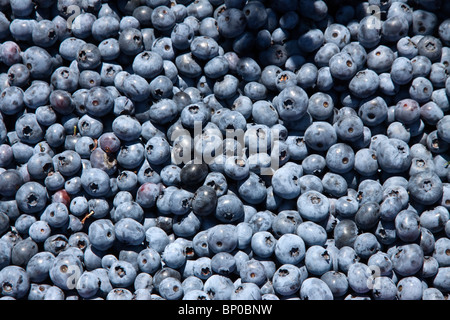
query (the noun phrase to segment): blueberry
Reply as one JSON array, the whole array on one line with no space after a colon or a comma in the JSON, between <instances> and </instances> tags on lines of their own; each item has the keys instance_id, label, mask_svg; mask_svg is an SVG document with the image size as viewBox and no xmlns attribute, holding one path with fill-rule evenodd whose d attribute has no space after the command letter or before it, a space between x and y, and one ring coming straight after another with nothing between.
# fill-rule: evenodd
<instances>
[{"instance_id":1,"label":"blueberry","mask_svg":"<svg viewBox=\"0 0 450 320\"><path fill-rule=\"evenodd\" d=\"M217 199L217 195L214 189L207 185L199 187L196 191L193 196L192 203L192 209L195 214L202 216L206 216L213 213L216 209L217 204L218 200Z\"/></svg>"},{"instance_id":2,"label":"blueberry","mask_svg":"<svg viewBox=\"0 0 450 320\"><path fill-rule=\"evenodd\" d=\"M223 195L227 192L228 188L228 184L227 181L225 177L222 173L218 172L211 172L209 173L208 173L204 181L204 185L208 186L214 189L218 197Z\"/></svg>"},{"instance_id":3,"label":"blueberry","mask_svg":"<svg viewBox=\"0 0 450 320\"><path fill-rule=\"evenodd\" d=\"M361 260L360 259L352 247L348 246L344 246L339 249L338 260L338 264L339 268L342 272L347 273L350 266Z\"/></svg>"},{"instance_id":4,"label":"blueberry","mask_svg":"<svg viewBox=\"0 0 450 320\"><path fill-rule=\"evenodd\" d=\"M355 76L350 80L349 87L350 92L359 98L366 98L370 96L375 93L379 86L380 82L379 76L373 71L369 69L358 71Z\"/></svg>"},{"instance_id":5,"label":"blueberry","mask_svg":"<svg viewBox=\"0 0 450 320\"><path fill-rule=\"evenodd\" d=\"M241 34L245 29L247 23L247 19L242 11L236 8L230 8L223 11L217 19L218 24L218 28L221 35L226 38L234 38Z\"/></svg>"},{"instance_id":6,"label":"blueberry","mask_svg":"<svg viewBox=\"0 0 450 320\"><path fill-rule=\"evenodd\" d=\"M187 164L181 169L180 174L180 179L181 183L187 185L191 186L201 184L205 179L208 173L208 169L205 163L200 164L190 163L192 164Z\"/></svg>"},{"instance_id":7,"label":"blueberry","mask_svg":"<svg viewBox=\"0 0 450 320\"><path fill-rule=\"evenodd\" d=\"M308 112L314 119L319 120L326 120L332 115L333 111L334 103L330 95L325 93L319 92L312 95L309 100L308 107Z\"/></svg>"},{"instance_id":8,"label":"blueberry","mask_svg":"<svg viewBox=\"0 0 450 320\"><path fill-rule=\"evenodd\" d=\"M409 276L413 275L422 267L424 258L422 250L419 245L415 244L406 244L396 248L393 253L391 259L393 263L394 270L403 276Z\"/></svg>"},{"instance_id":9,"label":"blueberry","mask_svg":"<svg viewBox=\"0 0 450 320\"><path fill-rule=\"evenodd\" d=\"M397 295L400 301L401 300L418 300L422 299L423 291L422 284L421 286L421 281L416 277L410 276L412 277L406 277L401 279L397 284L397 290L398 294Z\"/></svg>"},{"instance_id":10,"label":"blueberry","mask_svg":"<svg viewBox=\"0 0 450 320\"><path fill-rule=\"evenodd\" d=\"M122 288L115 288L111 290L107 293L106 300L132 300L133 294L128 289Z\"/></svg>"},{"instance_id":11,"label":"blueberry","mask_svg":"<svg viewBox=\"0 0 450 320\"><path fill-rule=\"evenodd\" d=\"M372 233L367 232L361 234L356 237L354 244L354 248L357 255L362 259L367 259L369 258L381 248L381 246L376 238Z\"/></svg>"},{"instance_id":12,"label":"blueberry","mask_svg":"<svg viewBox=\"0 0 450 320\"><path fill-rule=\"evenodd\" d=\"M201 221L200 220L192 211L188 213L181 216L179 215L174 218L172 227L175 235L179 236L180 237L187 237L195 235L196 233L200 228Z\"/></svg>"},{"instance_id":13,"label":"blueberry","mask_svg":"<svg viewBox=\"0 0 450 320\"><path fill-rule=\"evenodd\" d=\"M13 196L22 185L24 181L20 174L15 170L12 169L4 171L1 175L0 173L0 185L2 188L1 194L4 196Z\"/></svg>"},{"instance_id":14,"label":"blueberry","mask_svg":"<svg viewBox=\"0 0 450 320\"><path fill-rule=\"evenodd\" d=\"M316 87L321 91L329 91L334 85L334 80L330 70L330 66L324 66L319 69L316 83Z\"/></svg>"},{"instance_id":15,"label":"blueberry","mask_svg":"<svg viewBox=\"0 0 450 320\"><path fill-rule=\"evenodd\" d=\"M198 289L193 289L186 292L185 293L182 299L183 300L211 300L205 291Z\"/></svg>"},{"instance_id":16,"label":"blueberry","mask_svg":"<svg viewBox=\"0 0 450 320\"><path fill-rule=\"evenodd\" d=\"M201 103L197 103L195 104L191 104L184 107L181 112L180 117L182 125L186 128L192 129L197 124L206 124L208 117L208 111L205 105Z\"/></svg>"},{"instance_id":17,"label":"blueberry","mask_svg":"<svg viewBox=\"0 0 450 320\"><path fill-rule=\"evenodd\" d=\"M24 92L23 101L25 105L31 108L36 108L40 106L44 106L48 101L51 92L49 84L43 81L35 80L31 84Z\"/></svg>"},{"instance_id":18,"label":"blueberry","mask_svg":"<svg viewBox=\"0 0 450 320\"><path fill-rule=\"evenodd\" d=\"M229 195L224 195L218 198L218 200L215 212L215 217L220 221L228 223L230 222L239 221L244 215L244 209L242 201L236 196L231 194L227 194Z\"/></svg>"},{"instance_id":19,"label":"blueberry","mask_svg":"<svg viewBox=\"0 0 450 320\"><path fill-rule=\"evenodd\" d=\"M2 62L6 64L7 66L11 66L22 61L21 55L21 49L19 45L16 42L12 41L5 41L0 48L0 53L2 58Z\"/></svg>"},{"instance_id":20,"label":"blueberry","mask_svg":"<svg viewBox=\"0 0 450 320\"><path fill-rule=\"evenodd\" d=\"M337 23L336 23L329 25L325 30L324 35L324 39L326 43L334 43L338 45L340 49L341 49L350 42L350 38L351 38L349 30L344 25Z\"/></svg>"},{"instance_id":21,"label":"blueberry","mask_svg":"<svg viewBox=\"0 0 450 320\"><path fill-rule=\"evenodd\" d=\"M359 27L357 35L357 40L366 48L372 48L378 45L381 39L382 34L381 33L381 24L376 25L376 22L374 27L374 22L373 17L367 16L362 19L359 23Z\"/></svg>"},{"instance_id":22,"label":"blueberry","mask_svg":"<svg viewBox=\"0 0 450 320\"><path fill-rule=\"evenodd\" d=\"M253 283L259 286L261 286L266 281L267 277L266 275L264 266L260 261L252 259L243 263L240 268L240 272L239 273L243 283Z\"/></svg>"},{"instance_id":23,"label":"blueberry","mask_svg":"<svg viewBox=\"0 0 450 320\"><path fill-rule=\"evenodd\" d=\"M334 229L334 233L335 243L338 248L341 248L345 246L353 247L355 241L357 236L358 228L355 222L348 219L344 219L339 222Z\"/></svg>"},{"instance_id":24,"label":"blueberry","mask_svg":"<svg viewBox=\"0 0 450 320\"><path fill-rule=\"evenodd\" d=\"M102 79L101 75L96 71L88 70L82 70L80 74L78 81L80 87L84 89L90 89L97 86L100 86Z\"/></svg>"},{"instance_id":25,"label":"blueberry","mask_svg":"<svg viewBox=\"0 0 450 320\"><path fill-rule=\"evenodd\" d=\"M183 297L183 292L182 288L181 283L178 279L172 277L168 277L164 279L163 279L159 285L158 289L161 295L164 299L171 300L176 300L181 299L182 295Z\"/></svg>"},{"instance_id":26,"label":"blueberry","mask_svg":"<svg viewBox=\"0 0 450 320\"><path fill-rule=\"evenodd\" d=\"M338 198L336 202L335 203L335 207L336 213L340 216L344 218L349 218L354 217L357 212L359 208L359 204L357 200L355 198L347 196L343 196L339 198Z\"/></svg>"},{"instance_id":27,"label":"blueberry","mask_svg":"<svg viewBox=\"0 0 450 320\"><path fill-rule=\"evenodd\" d=\"M47 194L45 188L37 182L27 182L20 187L17 191L16 195L16 199L19 209L27 213L34 213L38 212L44 208L47 202Z\"/></svg>"},{"instance_id":28,"label":"blueberry","mask_svg":"<svg viewBox=\"0 0 450 320\"><path fill-rule=\"evenodd\" d=\"M174 120L178 113L177 106L173 100L163 99L151 105L149 112L150 120L155 123L160 123L165 124Z\"/></svg>"},{"instance_id":29,"label":"blueberry","mask_svg":"<svg viewBox=\"0 0 450 320\"><path fill-rule=\"evenodd\" d=\"M307 192L309 191L313 191L322 192L323 190L323 185L321 179L315 175L311 174L307 174L303 176L299 179L299 180L301 191L302 194ZM319 171L313 173L320 173L320 168Z\"/></svg>"},{"instance_id":30,"label":"blueberry","mask_svg":"<svg viewBox=\"0 0 450 320\"><path fill-rule=\"evenodd\" d=\"M231 300L260 300L261 298L261 291L259 287L256 284L252 283L242 283L242 284L238 286L231 297Z\"/></svg>"},{"instance_id":31,"label":"blueberry","mask_svg":"<svg viewBox=\"0 0 450 320\"><path fill-rule=\"evenodd\" d=\"M355 222L360 230L370 230L378 224L381 215L380 210L380 205L376 202L366 202L361 205L358 210L355 216Z\"/></svg>"},{"instance_id":32,"label":"blueberry","mask_svg":"<svg viewBox=\"0 0 450 320\"><path fill-rule=\"evenodd\" d=\"M307 101L308 97L305 91L301 87L297 86L289 86L282 90L278 96L276 102L274 103L280 117L280 118L290 120L297 120L304 116L309 108L308 102Z\"/></svg>"},{"instance_id":33,"label":"blueberry","mask_svg":"<svg viewBox=\"0 0 450 320\"><path fill-rule=\"evenodd\" d=\"M321 276L321 280L325 282L329 287L334 297L342 297L346 292L347 294L348 286L348 282L347 278L344 273L340 272L333 271L329 271L327 272Z\"/></svg>"},{"instance_id":34,"label":"blueberry","mask_svg":"<svg viewBox=\"0 0 450 320\"><path fill-rule=\"evenodd\" d=\"M397 48L400 56L403 56L410 59L414 58L418 53L418 49L416 43L413 42L411 38L406 36L406 37L401 38L397 43Z\"/></svg>"},{"instance_id":35,"label":"blueberry","mask_svg":"<svg viewBox=\"0 0 450 320\"><path fill-rule=\"evenodd\" d=\"M444 116L443 111L439 107L434 101L430 101L430 102L424 104L421 108L421 119L422 119L428 124L434 125L438 123Z\"/></svg>"},{"instance_id":36,"label":"blueberry","mask_svg":"<svg viewBox=\"0 0 450 320\"><path fill-rule=\"evenodd\" d=\"M247 160L239 156L234 156L227 159L226 160L224 167L224 173L230 178L237 181L240 181L248 177L249 173L249 165Z\"/></svg>"},{"instance_id":37,"label":"blueberry","mask_svg":"<svg viewBox=\"0 0 450 320\"><path fill-rule=\"evenodd\" d=\"M98 196L103 196L107 194L110 190L109 177L103 170L95 168L84 170L81 176L81 181L83 189L89 194L93 196L97 195Z\"/></svg>"},{"instance_id":38,"label":"blueberry","mask_svg":"<svg viewBox=\"0 0 450 320\"><path fill-rule=\"evenodd\" d=\"M150 208L154 206L159 195L161 190L159 185L153 183L147 182L149 183L143 183L138 189L136 195L136 202L143 208Z\"/></svg>"},{"instance_id":39,"label":"blueberry","mask_svg":"<svg viewBox=\"0 0 450 320\"><path fill-rule=\"evenodd\" d=\"M328 168L332 171L336 173L345 173L350 171L354 166L355 160L355 156L353 151L351 147L346 144L341 143L337 143L329 148L326 155L326 163Z\"/></svg>"},{"instance_id":40,"label":"blueberry","mask_svg":"<svg viewBox=\"0 0 450 320\"><path fill-rule=\"evenodd\" d=\"M45 209L41 216L41 220L46 222L48 223L50 227L57 228L61 227L67 223L69 218L69 213L67 208L64 204L55 202L50 204L45 208Z\"/></svg>"},{"instance_id":41,"label":"blueberry","mask_svg":"<svg viewBox=\"0 0 450 320\"><path fill-rule=\"evenodd\" d=\"M408 33L409 25L408 23L399 16L394 16L385 21L387 23L383 23L381 32L383 36L386 40L394 42L399 40L403 37Z\"/></svg>"},{"instance_id":42,"label":"blueberry","mask_svg":"<svg viewBox=\"0 0 450 320\"><path fill-rule=\"evenodd\" d=\"M32 34L32 39L33 43L40 46L45 48L50 47L55 44L58 39L56 31L56 27L53 21L43 19L36 24L36 28L33 29Z\"/></svg>"},{"instance_id":43,"label":"blueberry","mask_svg":"<svg viewBox=\"0 0 450 320\"><path fill-rule=\"evenodd\" d=\"M225 252L221 252L214 255L211 260L211 265L212 271L218 274L225 276L227 276L231 274L235 271L236 266L236 262L234 257L229 253Z\"/></svg>"},{"instance_id":44,"label":"blueberry","mask_svg":"<svg viewBox=\"0 0 450 320\"><path fill-rule=\"evenodd\" d=\"M18 19L14 19L9 25L9 29L10 33L14 39L14 40L19 41L31 41L32 39L32 28L37 24L36 20L29 19L19 18Z\"/></svg>"},{"instance_id":45,"label":"blueberry","mask_svg":"<svg viewBox=\"0 0 450 320\"><path fill-rule=\"evenodd\" d=\"M136 271L131 263L124 261L118 260L112 264L108 272L108 276L110 281L113 286L126 288L134 283L136 276Z\"/></svg>"},{"instance_id":46,"label":"blueberry","mask_svg":"<svg viewBox=\"0 0 450 320\"><path fill-rule=\"evenodd\" d=\"M301 191L299 179L303 172L302 167L297 167L297 171L293 171L290 166L285 165L273 173L272 183L274 190L274 192L284 199L293 199L299 196Z\"/></svg>"},{"instance_id":47,"label":"blueberry","mask_svg":"<svg viewBox=\"0 0 450 320\"><path fill-rule=\"evenodd\" d=\"M380 74L384 72L390 71L394 62L395 58L394 52L388 47L383 45L381 45L370 51L367 55L367 64L370 69Z\"/></svg>"},{"instance_id":48,"label":"blueberry","mask_svg":"<svg viewBox=\"0 0 450 320\"><path fill-rule=\"evenodd\" d=\"M371 271L369 267L365 264L360 262L356 262L349 267L348 274L348 279L349 287L353 290L358 293L367 293L370 289L371 277Z\"/></svg>"},{"instance_id":49,"label":"blueberry","mask_svg":"<svg viewBox=\"0 0 450 320\"><path fill-rule=\"evenodd\" d=\"M397 139L393 138L381 142L378 149L377 154L378 163L380 167L388 172L400 172L404 171L408 169L411 163L411 158L409 154L409 147L404 141ZM388 157L393 157L394 154L397 155L394 162L392 158L388 159Z\"/></svg>"},{"instance_id":50,"label":"blueberry","mask_svg":"<svg viewBox=\"0 0 450 320\"><path fill-rule=\"evenodd\" d=\"M90 298L94 296L97 292L99 289L99 279L93 272L85 271L80 277L77 283L77 291L80 295L81 297L86 298Z\"/></svg>"},{"instance_id":51,"label":"blueberry","mask_svg":"<svg viewBox=\"0 0 450 320\"><path fill-rule=\"evenodd\" d=\"M142 274L148 274L146 275L154 274L161 266L161 258L159 254L154 249L148 248L141 251L138 256L138 260L139 268L143 273L139 273L136 278L135 283L135 287L136 285L136 281L138 281L138 279L143 277Z\"/></svg>"},{"instance_id":52,"label":"blueberry","mask_svg":"<svg viewBox=\"0 0 450 320\"><path fill-rule=\"evenodd\" d=\"M134 102L141 102L148 98L151 95L150 88L145 78L136 73L128 76L124 79L123 86L123 91L127 97L131 99Z\"/></svg>"},{"instance_id":53,"label":"blueberry","mask_svg":"<svg viewBox=\"0 0 450 320\"><path fill-rule=\"evenodd\" d=\"M117 36L120 29L120 24L119 20L115 17L111 16L110 17L106 16L101 16L93 22L91 30L94 39L99 42L106 39Z\"/></svg>"},{"instance_id":54,"label":"blueberry","mask_svg":"<svg viewBox=\"0 0 450 320\"><path fill-rule=\"evenodd\" d=\"M313 190L311 190L301 194L297 202L297 208L302 218L315 222L319 222L323 220L328 217L329 213L329 200L322 194Z\"/></svg>"},{"instance_id":55,"label":"blueberry","mask_svg":"<svg viewBox=\"0 0 450 320\"><path fill-rule=\"evenodd\" d=\"M180 55L175 58L175 64L178 69L180 75L184 75L188 77L197 77L201 75L201 67L194 58L192 54L190 53L187 53Z\"/></svg>"},{"instance_id":56,"label":"blueberry","mask_svg":"<svg viewBox=\"0 0 450 320\"><path fill-rule=\"evenodd\" d=\"M300 290L300 298L303 300L333 300L333 294L331 290L326 283L322 280L318 278L309 278L302 282Z\"/></svg>"},{"instance_id":57,"label":"blueberry","mask_svg":"<svg viewBox=\"0 0 450 320\"><path fill-rule=\"evenodd\" d=\"M30 287L30 291L27 298L29 299L27 300L43 300L47 292L51 286L47 284L40 284L40 285L32 283Z\"/></svg>"},{"instance_id":58,"label":"blueberry","mask_svg":"<svg viewBox=\"0 0 450 320\"><path fill-rule=\"evenodd\" d=\"M434 288L428 288L423 290L422 299L423 300L440 300L444 299L444 297L443 295L438 289Z\"/></svg>"},{"instance_id":59,"label":"blueberry","mask_svg":"<svg viewBox=\"0 0 450 320\"><path fill-rule=\"evenodd\" d=\"M448 290L448 282L446 279L447 274L448 276L449 268L447 267L443 267L438 269L438 272L436 276L433 281L433 285L439 290L444 290L444 291Z\"/></svg>"},{"instance_id":60,"label":"blueberry","mask_svg":"<svg viewBox=\"0 0 450 320\"><path fill-rule=\"evenodd\" d=\"M434 246L434 250L432 254L433 258L435 258L438 263L440 267L445 267L449 266L449 262L445 252L448 250L449 244L449 242L447 238L441 238L437 240Z\"/></svg>"},{"instance_id":61,"label":"blueberry","mask_svg":"<svg viewBox=\"0 0 450 320\"><path fill-rule=\"evenodd\" d=\"M11 261L11 250L12 248L9 243L3 240L1 242L0 240L1 256L1 264L2 268L3 268L9 265Z\"/></svg>"},{"instance_id":62,"label":"blueberry","mask_svg":"<svg viewBox=\"0 0 450 320\"><path fill-rule=\"evenodd\" d=\"M104 219L100 219L93 222L89 227L89 240L92 245L96 248L100 250L106 250L112 246L115 239L115 235L114 226L109 220Z\"/></svg>"},{"instance_id":63,"label":"blueberry","mask_svg":"<svg viewBox=\"0 0 450 320\"><path fill-rule=\"evenodd\" d=\"M203 60L210 60L218 55L219 51L219 45L214 39L207 36L198 36L193 38L192 42L190 44L190 49L193 55L197 58Z\"/></svg>"},{"instance_id":64,"label":"blueberry","mask_svg":"<svg viewBox=\"0 0 450 320\"><path fill-rule=\"evenodd\" d=\"M178 243L171 243L166 246L161 256L163 262L169 267L178 268L182 266L186 261L186 253L182 245Z\"/></svg>"},{"instance_id":65,"label":"blueberry","mask_svg":"<svg viewBox=\"0 0 450 320\"><path fill-rule=\"evenodd\" d=\"M209 298L209 299L214 300L226 300L231 299L232 294L234 290L234 286L232 281L228 278L220 275L213 275L207 279L204 284L204 290Z\"/></svg>"},{"instance_id":66,"label":"blueberry","mask_svg":"<svg viewBox=\"0 0 450 320\"><path fill-rule=\"evenodd\" d=\"M291 264L296 265L304 259L306 251L305 247L305 243L301 237L297 235L293 234L284 234L278 239L276 243L274 252L277 259L280 263L285 264Z\"/></svg>"},{"instance_id":67,"label":"blueberry","mask_svg":"<svg viewBox=\"0 0 450 320\"><path fill-rule=\"evenodd\" d=\"M380 84L379 88L382 93L388 96L392 96L396 95L399 91L400 87L395 83L392 80L390 73L383 73L379 75L380 79Z\"/></svg>"},{"instance_id":68,"label":"blueberry","mask_svg":"<svg viewBox=\"0 0 450 320\"><path fill-rule=\"evenodd\" d=\"M144 212L141 206L137 203L133 201L124 201L116 206L113 214L111 214L111 218L113 218L113 220L117 222L124 218L130 218L138 222L140 222L143 220Z\"/></svg>"},{"instance_id":69,"label":"blueberry","mask_svg":"<svg viewBox=\"0 0 450 320\"><path fill-rule=\"evenodd\" d=\"M290 264L283 264L278 268L273 277L273 286L275 293L279 294L283 296L289 296L297 292L300 288L304 275L301 270L303 270L294 265Z\"/></svg>"},{"instance_id":70,"label":"blueberry","mask_svg":"<svg viewBox=\"0 0 450 320\"><path fill-rule=\"evenodd\" d=\"M361 175L366 176L371 176L377 173L379 168L375 151L368 148L364 148L355 153L355 162L354 167Z\"/></svg>"},{"instance_id":71,"label":"blueberry","mask_svg":"<svg viewBox=\"0 0 450 320\"><path fill-rule=\"evenodd\" d=\"M374 285L373 292L372 294L375 300L393 300L397 298L397 288L393 280L389 277L385 276L380 276L382 277L377 277L374 281Z\"/></svg>"},{"instance_id":72,"label":"blueberry","mask_svg":"<svg viewBox=\"0 0 450 320\"><path fill-rule=\"evenodd\" d=\"M24 239L26 240L22 240L18 241L11 251L11 263L15 265L25 267L33 256L38 253L38 249L37 245L34 241L29 239Z\"/></svg>"},{"instance_id":73,"label":"blueberry","mask_svg":"<svg viewBox=\"0 0 450 320\"><path fill-rule=\"evenodd\" d=\"M331 146L337 142L337 137L336 132L332 125L326 122L322 121L317 121L307 128L305 132L304 138L307 146L317 151L323 151L328 150Z\"/></svg>"},{"instance_id":74,"label":"blueberry","mask_svg":"<svg viewBox=\"0 0 450 320\"><path fill-rule=\"evenodd\" d=\"M357 70L357 66L352 59L351 55L347 53L339 53L334 55L329 61L330 71L333 77L342 80L348 80L352 78L356 74Z\"/></svg>"},{"instance_id":75,"label":"blueberry","mask_svg":"<svg viewBox=\"0 0 450 320\"><path fill-rule=\"evenodd\" d=\"M83 270L80 260L76 256L69 254L62 254L55 258L51 267L49 271L50 278L54 284L63 289L68 290L75 287L78 280Z\"/></svg>"},{"instance_id":76,"label":"blueberry","mask_svg":"<svg viewBox=\"0 0 450 320\"><path fill-rule=\"evenodd\" d=\"M232 98L237 92L239 80L234 76L231 74L226 74L226 75L216 81L213 86L213 92L216 97L223 100Z\"/></svg>"},{"instance_id":77,"label":"blueberry","mask_svg":"<svg viewBox=\"0 0 450 320\"><path fill-rule=\"evenodd\" d=\"M155 250L156 252L161 253L169 242L169 240L168 236L164 230L158 227L151 227L146 230L146 240L148 243L150 248Z\"/></svg>"},{"instance_id":78,"label":"blueberry","mask_svg":"<svg viewBox=\"0 0 450 320\"><path fill-rule=\"evenodd\" d=\"M274 252L277 241L272 234L266 231L261 231L254 233L251 240L251 247L254 253L258 256L264 258L270 257Z\"/></svg>"},{"instance_id":79,"label":"blueberry","mask_svg":"<svg viewBox=\"0 0 450 320\"><path fill-rule=\"evenodd\" d=\"M24 97L24 93L22 89L18 87L14 86L12 87L8 87L3 90L0 96L0 109L4 114L9 115L13 115L18 113L23 110L24 106L24 102L23 101Z\"/></svg>"},{"instance_id":80,"label":"blueberry","mask_svg":"<svg viewBox=\"0 0 450 320\"><path fill-rule=\"evenodd\" d=\"M218 225L208 230L207 235L207 241L208 247L211 251L216 253L221 252L230 252L237 247L237 239L236 228L231 225Z\"/></svg>"},{"instance_id":81,"label":"blueberry","mask_svg":"<svg viewBox=\"0 0 450 320\"><path fill-rule=\"evenodd\" d=\"M446 128L449 126L450 122L450 117L446 116L444 116L437 122L436 126L437 130L437 134L439 138L446 142L450 142L450 138L446 132Z\"/></svg>"},{"instance_id":82,"label":"blueberry","mask_svg":"<svg viewBox=\"0 0 450 320\"><path fill-rule=\"evenodd\" d=\"M120 300L181 299L349 299L442 299L447 291L448 205L448 83L446 76L449 61L447 7L434 0L423 1L418 8L409 3L372 0L363 4L331 6L323 1L280 1L276 6L258 1L218 0L173 3L167 0L121 1L113 5L96 0L61 0L51 12L51 0L25 1L10 0L11 17L0 13L0 59L4 65L0 78L0 230L0 268L24 267L30 282L23 294L4 294L3 299L57 300L93 299ZM15 282L9 280L4 289L12 290Z\"/></svg>"},{"instance_id":83,"label":"blueberry","mask_svg":"<svg viewBox=\"0 0 450 320\"><path fill-rule=\"evenodd\" d=\"M432 172L421 172L411 177L408 183L408 189L410 192L412 197L421 203L426 204L432 204L436 202L442 195L443 190L442 187L442 182L436 174Z\"/></svg>"},{"instance_id":84,"label":"blueberry","mask_svg":"<svg viewBox=\"0 0 450 320\"><path fill-rule=\"evenodd\" d=\"M438 28L439 35L441 39L444 43L444 44L448 45L449 38L448 35L448 31L446 30L446 26L447 26L449 22L448 19L447 19L440 24Z\"/></svg>"},{"instance_id":85,"label":"blueberry","mask_svg":"<svg viewBox=\"0 0 450 320\"><path fill-rule=\"evenodd\" d=\"M442 52L442 43L439 39L434 37L430 35L425 35L417 44L418 50L419 55L424 56L430 59L431 62L435 62L439 60L440 60Z\"/></svg>"},{"instance_id":86,"label":"blueberry","mask_svg":"<svg viewBox=\"0 0 450 320\"><path fill-rule=\"evenodd\" d=\"M219 78L223 76L227 73L229 69L229 65L227 60L223 57L222 56L218 56L211 59L205 65L204 69L205 75L206 75L210 78L215 79Z\"/></svg>"},{"instance_id":87,"label":"blueberry","mask_svg":"<svg viewBox=\"0 0 450 320\"><path fill-rule=\"evenodd\" d=\"M319 29L312 29L307 32L301 36L299 37L298 42L299 47L306 52L312 52L318 49L323 45L324 41L324 36L323 32Z\"/></svg>"},{"instance_id":88,"label":"blueberry","mask_svg":"<svg viewBox=\"0 0 450 320\"><path fill-rule=\"evenodd\" d=\"M47 222L39 220L33 223L29 226L28 233L31 239L37 243L39 243L43 242L50 236L51 230L51 229Z\"/></svg>"},{"instance_id":89,"label":"blueberry","mask_svg":"<svg viewBox=\"0 0 450 320\"><path fill-rule=\"evenodd\" d=\"M25 270L18 266L7 266L1 270L0 275L0 282L2 285L2 295L11 297L19 299L24 297L27 293L30 287L30 278Z\"/></svg>"},{"instance_id":90,"label":"blueberry","mask_svg":"<svg viewBox=\"0 0 450 320\"><path fill-rule=\"evenodd\" d=\"M13 64L8 70L7 75L9 82L11 86L24 87L29 82L30 78L30 73L27 67L20 63L16 63L18 64Z\"/></svg>"},{"instance_id":91,"label":"blueberry","mask_svg":"<svg viewBox=\"0 0 450 320\"><path fill-rule=\"evenodd\" d=\"M193 245L194 253L201 257L202 256L209 256L210 253L207 240L208 231L204 230L203 231L199 231L193 238Z\"/></svg>"}]
</instances>

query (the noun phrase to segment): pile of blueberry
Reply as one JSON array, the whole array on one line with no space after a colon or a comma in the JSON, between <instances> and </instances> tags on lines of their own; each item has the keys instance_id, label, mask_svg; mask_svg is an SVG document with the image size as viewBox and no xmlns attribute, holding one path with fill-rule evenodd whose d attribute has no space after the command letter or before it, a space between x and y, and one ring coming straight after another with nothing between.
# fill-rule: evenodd
<instances>
[{"instance_id":1,"label":"pile of blueberry","mask_svg":"<svg viewBox=\"0 0 450 320\"><path fill-rule=\"evenodd\" d=\"M317 299L441 300L450 298L450 1L440 0L121 0L0 0L0 299L47 300L78 299L133 300L239 300Z\"/></svg>"}]
</instances>

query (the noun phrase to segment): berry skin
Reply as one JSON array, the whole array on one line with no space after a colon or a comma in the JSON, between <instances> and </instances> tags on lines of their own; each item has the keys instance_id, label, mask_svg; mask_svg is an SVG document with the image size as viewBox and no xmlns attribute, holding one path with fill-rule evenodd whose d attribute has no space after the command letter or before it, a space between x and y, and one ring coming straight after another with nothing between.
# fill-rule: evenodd
<instances>
[{"instance_id":1,"label":"berry skin","mask_svg":"<svg viewBox=\"0 0 450 320\"><path fill-rule=\"evenodd\" d=\"M158 0L112 2L96 0L0 0L0 212L0 295L2 300L354 300L446 300L449 291L450 213L450 99L450 26L448 1L370 1L360 4L350 1L337 7L332 1Z\"/></svg>"}]
</instances>

